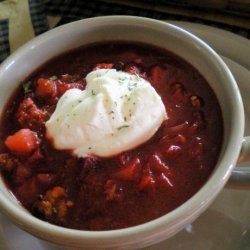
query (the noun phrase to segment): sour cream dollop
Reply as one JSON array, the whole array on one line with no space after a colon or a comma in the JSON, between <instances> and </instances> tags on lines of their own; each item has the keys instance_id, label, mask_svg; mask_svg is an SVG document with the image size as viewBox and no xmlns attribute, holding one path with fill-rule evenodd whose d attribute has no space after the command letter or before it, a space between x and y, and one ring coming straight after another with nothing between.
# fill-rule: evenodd
<instances>
[{"instance_id":1,"label":"sour cream dollop","mask_svg":"<svg viewBox=\"0 0 250 250\"><path fill-rule=\"evenodd\" d=\"M145 142L153 136L167 116L165 108L161 98L149 82L138 76L113 69L100 69L89 73L86 77L87 84L85 90L71 89L65 92L58 102L55 111L46 123L47 136L53 140L55 148L62 150L72 150L77 157L85 157L91 155L106 157L118 154L133 148Z\"/></svg>"}]
</instances>

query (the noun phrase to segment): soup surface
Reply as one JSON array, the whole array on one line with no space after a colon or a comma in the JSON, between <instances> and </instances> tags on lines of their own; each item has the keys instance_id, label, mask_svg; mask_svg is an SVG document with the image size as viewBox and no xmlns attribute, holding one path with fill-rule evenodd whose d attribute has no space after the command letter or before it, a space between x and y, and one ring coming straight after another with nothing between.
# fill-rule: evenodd
<instances>
[{"instance_id":1,"label":"soup surface","mask_svg":"<svg viewBox=\"0 0 250 250\"><path fill-rule=\"evenodd\" d=\"M209 177L216 163L222 143L222 116L216 97L204 78L190 65L175 55L154 47L142 44L122 42L107 42L80 48L57 57L47 63L31 75L26 81L21 84L8 103L1 121L0 148L0 167L7 185L22 205L36 217L54 224L70 228L92 230L106 230L123 228L141 224L164 215L181 205L199 190ZM68 90L74 88L84 90L86 85L85 75L94 70L111 68L138 76L149 81L161 98L167 111L168 119L164 120L155 134L146 142L128 151L108 157L100 157L93 155L86 157L75 157L70 150L57 150L53 145L53 140L47 138L45 123L55 110L58 100Z\"/></svg>"}]
</instances>

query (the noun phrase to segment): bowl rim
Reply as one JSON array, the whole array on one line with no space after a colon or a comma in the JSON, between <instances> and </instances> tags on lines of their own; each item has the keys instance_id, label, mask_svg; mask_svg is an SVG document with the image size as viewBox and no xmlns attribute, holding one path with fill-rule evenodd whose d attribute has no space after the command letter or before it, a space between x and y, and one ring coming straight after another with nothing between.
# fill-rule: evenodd
<instances>
[{"instance_id":1,"label":"bowl rim","mask_svg":"<svg viewBox=\"0 0 250 250\"><path fill-rule=\"evenodd\" d=\"M135 226L122 229L102 231L91 231L71 229L58 226L45 222L39 219L19 208L11 202L5 196L0 196L0 206L3 212L22 228L40 237L59 243L58 238L72 239L78 242L85 241L91 244L99 240L106 242L112 239L118 242L129 237L135 238L144 233L149 235L155 230L160 228L164 231L167 224L169 229L174 226L178 218L186 219L187 220L195 216L195 213L201 213L212 201L228 180L237 160L238 155L241 149L241 143L244 131L244 117L243 106L240 93L236 83L230 71L219 55L204 42L189 32L172 24L162 21L149 18L130 16L106 16L102 17L94 17L81 20L66 24L46 32L38 36L27 43L17 50L3 62L0 68L0 78L6 68L11 66L15 58L27 53L35 45L44 41L57 34L85 25L92 25L96 22L107 23L111 23L118 19L120 23L137 22L137 24L148 26L155 26L168 29L178 33L182 36L192 41L208 52L212 59L216 61L219 69L224 72L232 89L232 97L235 101L235 111L234 109L235 120L242 121L234 130L228 142L227 148L218 168L216 174L212 174L206 184L201 187L199 191L183 204L169 213L158 218L140 225ZM197 211L190 214L188 211L194 209Z\"/></svg>"}]
</instances>

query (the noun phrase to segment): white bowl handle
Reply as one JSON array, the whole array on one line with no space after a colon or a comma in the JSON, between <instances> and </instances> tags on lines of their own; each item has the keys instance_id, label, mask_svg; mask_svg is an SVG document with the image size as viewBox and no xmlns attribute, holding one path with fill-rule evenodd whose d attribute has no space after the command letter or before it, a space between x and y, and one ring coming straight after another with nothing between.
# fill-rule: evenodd
<instances>
[{"instance_id":1,"label":"white bowl handle","mask_svg":"<svg viewBox=\"0 0 250 250\"><path fill-rule=\"evenodd\" d=\"M250 189L250 163L248 167L236 167L233 171L228 183L227 183L226 187L232 188L243 189ZM250 136L248 136L243 138L241 151L238 159L238 163L246 162L250 161Z\"/></svg>"}]
</instances>

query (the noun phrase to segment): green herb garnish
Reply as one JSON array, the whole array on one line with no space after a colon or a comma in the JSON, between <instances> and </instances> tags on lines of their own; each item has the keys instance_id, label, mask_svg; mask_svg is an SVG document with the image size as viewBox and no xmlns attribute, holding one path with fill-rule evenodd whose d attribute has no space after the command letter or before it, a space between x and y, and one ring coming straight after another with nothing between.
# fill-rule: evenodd
<instances>
[{"instance_id":1,"label":"green herb garnish","mask_svg":"<svg viewBox=\"0 0 250 250\"><path fill-rule=\"evenodd\" d=\"M121 129L129 127L129 125L124 125L119 127L118 126L117 130L121 130Z\"/></svg>"},{"instance_id":2,"label":"green herb garnish","mask_svg":"<svg viewBox=\"0 0 250 250\"><path fill-rule=\"evenodd\" d=\"M31 92L31 85L32 83L33 82L29 81L22 84L22 85L24 92L24 94L26 94L30 92Z\"/></svg>"},{"instance_id":3,"label":"green herb garnish","mask_svg":"<svg viewBox=\"0 0 250 250\"><path fill-rule=\"evenodd\" d=\"M52 211L55 215L57 213L57 209L54 207L52 207Z\"/></svg>"},{"instance_id":4,"label":"green herb garnish","mask_svg":"<svg viewBox=\"0 0 250 250\"><path fill-rule=\"evenodd\" d=\"M52 76L48 79L53 81L58 80L58 77L56 76Z\"/></svg>"}]
</instances>

